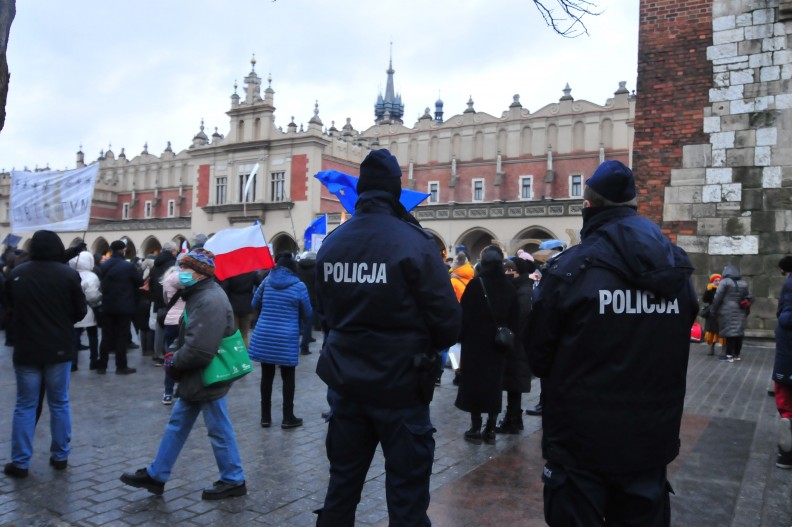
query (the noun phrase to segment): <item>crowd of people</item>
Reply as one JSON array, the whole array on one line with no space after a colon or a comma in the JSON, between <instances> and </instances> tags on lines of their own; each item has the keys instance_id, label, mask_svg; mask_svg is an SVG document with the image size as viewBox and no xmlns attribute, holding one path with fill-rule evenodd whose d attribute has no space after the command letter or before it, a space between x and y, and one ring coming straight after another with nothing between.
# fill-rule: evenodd
<instances>
[{"instance_id":1,"label":"crowd of people","mask_svg":"<svg viewBox=\"0 0 792 527\"><path fill-rule=\"evenodd\" d=\"M137 261L122 240L112 242L108 255L92 255L82 243L66 249L56 233L38 230L31 239L30 254L12 250L5 253L6 344L12 346L18 392L13 417L11 462L3 468L8 477L27 477L36 422L45 398L51 415L51 465L57 470L67 469L71 428L68 395L70 372L79 368L79 350L89 350L88 368L107 375L112 355L116 376L136 373L126 354L135 339L155 366L164 366L162 403L173 406L157 452L149 466L121 475L123 483L161 495L198 414L204 417L220 476L201 496L209 501L247 494L244 471L226 404L231 382L205 385L200 372L212 361L223 339L240 330L251 360L260 365L261 428L272 427L272 393L277 368L283 384L281 429L299 428L304 421L295 415L296 366L319 328L325 336L315 372L327 384L326 445L330 474L326 498L316 514L319 526L352 526L367 472L378 444L386 457L386 499L392 525L431 525L427 514L434 448L430 404L451 353L457 391L455 407L470 414L470 429L460 432L467 443L493 445L499 434L521 434L524 414L542 415L546 522L551 525L605 525L604 520L639 525L669 525L670 507L666 467L678 454L691 326L700 310L687 254L664 237L657 226L637 214L635 179L629 168L617 161L605 161L585 184L582 243L556 252L543 266L524 250L509 255L501 245L491 244L472 257L463 245L448 257L399 201L402 175L397 159L384 149L372 151L361 164L355 214L325 239L318 253L276 254L274 269L215 280L215 256L203 247L206 237L198 235L188 253L168 241L158 253ZM720 361L739 361L752 296L737 267L731 264L712 277L702 298L710 356L721 345ZM792 286L787 279L779 302L774 389L780 416L777 466L792 469L792 317ZM525 412L521 396L531 390L532 376L541 378L541 406ZM778 262L783 274L792 273L792 256Z\"/></svg>"}]
</instances>

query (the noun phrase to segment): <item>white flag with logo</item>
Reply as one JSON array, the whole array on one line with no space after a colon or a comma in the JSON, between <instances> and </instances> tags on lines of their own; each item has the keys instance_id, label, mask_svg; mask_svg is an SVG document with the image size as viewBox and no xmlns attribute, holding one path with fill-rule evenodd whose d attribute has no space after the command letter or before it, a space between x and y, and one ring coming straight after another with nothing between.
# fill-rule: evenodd
<instances>
[{"instance_id":1,"label":"white flag with logo","mask_svg":"<svg viewBox=\"0 0 792 527\"><path fill-rule=\"evenodd\" d=\"M99 168L98 162L86 167L67 171L30 172L22 171L11 171L10 215L12 232L28 232L42 229L54 231L86 231L88 226L94 188Z\"/></svg>"}]
</instances>

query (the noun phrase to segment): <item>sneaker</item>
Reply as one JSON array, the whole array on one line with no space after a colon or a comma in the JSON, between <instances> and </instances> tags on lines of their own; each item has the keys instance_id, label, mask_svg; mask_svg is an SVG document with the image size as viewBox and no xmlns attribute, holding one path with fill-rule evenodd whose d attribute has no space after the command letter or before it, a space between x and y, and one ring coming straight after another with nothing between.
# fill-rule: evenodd
<instances>
[{"instance_id":1,"label":"sneaker","mask_svg":"<svg viewBox=\"0 0 792 527\"><path fill-rule=\"evenodd\" d=\"M734 362L734 358L730 355L720 355L718 358L719 361L724 362Z\"/></svg>"},{"instance_id":2,"label":"sneaker","mask_svg":"<svg viewBox=\"0 0 792 527\"><path fill-rule=\"evenodd\" d=\"M783 469L792 469L792 451L783 452L779 448L779 453L777 454L776 463L775 462L776 467Z\"/></svg>"},{"instance_id":3,"label":"sneaker","mask_svg":"<svg viewBox=\"0 0 792 527\"><path fill-rule=\"evenodd\" d=\"M739 356L734 356L733 359L735 361L741 361L741 357Z\"/></svg>"},{"instance_id":4,"label":"sneaker","mask_svg":"<svg viewBox=\"0 0 792 527\"><path fill-rule=\"evenodd\" d=\"M55 470L57 470L61 471L66 469L67 467L68 461L66 460L57 460L50 456L49 463Z\"/></svg>"},{"instance_id":5,"label":"sneaker","mask_svg":"<svg viewBox=\"0 0 792 527\"><path fill-rule=\"evenodd\" d=\"M221 481L217 481L213 483L212 488L204 489L201 498L204 500L219 500L234 497L246 496L247 492L245 481L237 484L233 483L228 483Z\"/></svg>"},{"instance_id":6,"label":"sneaker","mask_svg":"<svg viewBox=\"0 0 792 527\"><path fill-rule=\"evenodd\" d=\"M542 414L542 406L541 404L537 404L533 409L527 409L525 410L525 414L531 416L541 416Z\"/></svg>"},{"instance_id":7,"label":"sneaker","mask_svg":"<svg viewBox=\"0 0 792 527\"><path fill-rule=\"evenodd\" d=\"M164 394L162 398L162 404L165 405L172 405L173 403L173 395L171 394Z\"/></svg>"},{"instance_id":8,"label":"sneaker","mask_svg":"<svg viewBox=\"0 0 792 527\"><path fill-rule=\"evenodd\" d=\"M13 478L22 479L27 477L29 471L25 468L21 468L17 466L13 463L7 463L4 467L4 474Z\"/></svg>"},{"instance_id":9,"label":"sneaker","mask_svg":"<svg viewBox=\"0 0 792 527\"><path fill-rule=\"evenodd\" d=\"M154 357L152 360L154 366L160 367L164 365L164 358L160 357Z\"/></svg>"},{"instance_id":10,"label":"sneaker","mask_svg":"<svg viewBox=\"0 0 792 527\"><path fill-rule=\"evenodd\" d=\"M125 484L137 488L143 488L152 493L158 495L162 495L164 491L164 483L153 479L149 474L146 468L142 468L133 473L124 473L119 479Z\"/></svg>"}]
</instances>

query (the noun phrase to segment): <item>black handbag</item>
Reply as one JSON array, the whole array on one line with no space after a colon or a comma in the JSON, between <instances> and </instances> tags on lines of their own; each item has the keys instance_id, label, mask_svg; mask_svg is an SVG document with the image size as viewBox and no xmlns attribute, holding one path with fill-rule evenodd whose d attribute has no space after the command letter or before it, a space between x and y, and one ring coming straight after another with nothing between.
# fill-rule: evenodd
<instances>
[{"instance_id":1,"label":"black handbag","mask_svg":"<svg viewBox=\"0 0 792 527\"><path fill-rule=\"evenodd\" d=\"M708 304L700 311L700 315L702 318L707 319L711 316L711 306L712 305Z\"/></svg>"},{"instance_id":2,"label":"black handbag","mask_svg":"<svg viewBox=\"0 0 792 527\"><path fill-rule=\"evenodd\" d=\"M496 348L504 352L512 350L514 347L514 333L507 327L503 325L498 325L496 328L494 341ZM498 323L488 297L483 279L479 276L482 286L485 299L494 320Z\"/></svg>"}]
</instances>

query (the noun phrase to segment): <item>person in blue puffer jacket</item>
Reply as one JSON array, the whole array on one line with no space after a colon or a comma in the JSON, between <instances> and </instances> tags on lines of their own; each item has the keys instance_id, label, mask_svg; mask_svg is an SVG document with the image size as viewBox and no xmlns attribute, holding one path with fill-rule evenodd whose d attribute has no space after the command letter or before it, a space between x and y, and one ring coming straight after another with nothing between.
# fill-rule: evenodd
<instances>
[{"instance_id":1,"label":"person in blue puffer jacket","mask_svg":"<svg viewBox=\"0 0 792 527\"><path fill-rule=\"evenodd\" d=\"M283 419L281 427L285 430L302 426L303 420L294 416L293 407L295 388L295 369L298 361L301 321L312 318L312 310L307 289L296 274L296 262L288 252L276 256L276 266L257 289L252 302L253 309L260 312L250 340L249 353L251 360L261 363L262 372L261 385L261 427L266 428L271 427L271 396L276 366L280 366L283 385Z\"/></svg>"}]
</instances>

